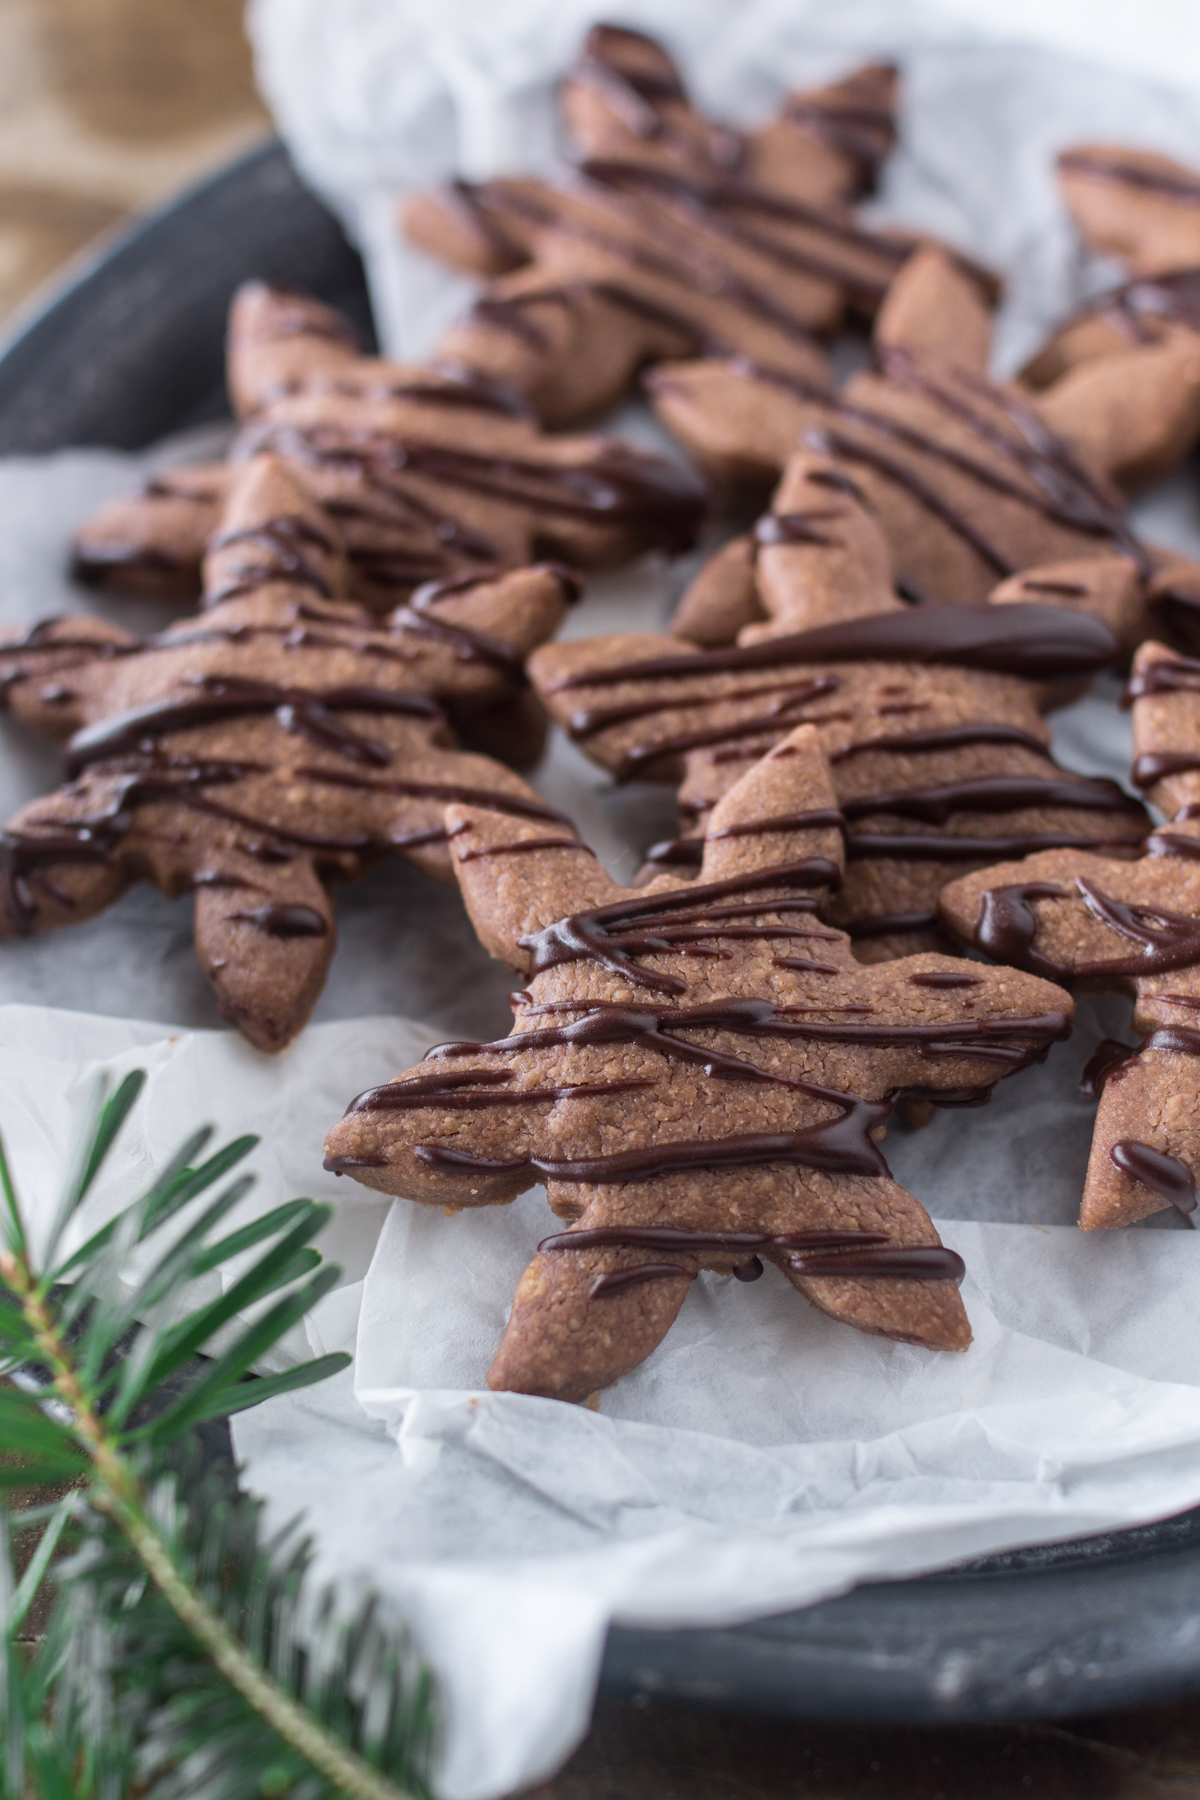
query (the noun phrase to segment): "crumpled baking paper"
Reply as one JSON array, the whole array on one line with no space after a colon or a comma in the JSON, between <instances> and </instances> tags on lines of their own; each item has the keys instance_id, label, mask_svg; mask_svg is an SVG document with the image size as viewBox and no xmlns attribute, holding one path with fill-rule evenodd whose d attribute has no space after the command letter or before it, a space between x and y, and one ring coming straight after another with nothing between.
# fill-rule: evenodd
<instances>
[{"instance_id":1,"label":"crumpled baking paper","mask_svg":"<svg viewBox=\"0 0 1200 1800\"><path fill-rule=\"evenodd\" d=\"M341 943L315 1025L286 1057L264 1058L221 1024L190 950L190 907L141 889L81 928L0 948L0 1115L31 1210L52 1207L100 1074L146 1065L152 1081L86 1223L123 1200L122 1169L144 1175L201 1119L265 1135L246 1215L299 1191L339 1203L322 1247L345 1263L345 1280L284 1352L300 1356L353 1345L356 1367L329 1384L240 1416L234 1432L249 1481L279 1521L305 1505L324 1573L404 1610L435 1670L444 1717L436 1784L448 1800L484 1800L534 1781L558 1765L585 1731L607 1623L713 1625L810 1603L867 1579L895 1577L998 1549L1144 1522L1200 1502L1200 1348L1193 1325L1200 1238L1174 1213L1121 1233L1082 1236L1073 1228L1093 1116L1075 1084L1094 1042L1127 1026L1126 1002L1081 1000L1074 1037L978 1111L940 1114L924 1133L890 1130L884 1152L969 1265L963 1292L976 1338L965 1357L935 1357L861 1336L810 1311L773 1272L753 1287L702 1275L661 1349L590 1411L482 1388L517 1277L553 1221L540 1188L507 1207L456 1216L378 1198L320 1171L321 1135L352 1094L415 1061L432 1038L503 1033L510 975L487 961L447 891L399 864L340 894ZM1012 282L1000 362L1008 368L1066 303L1107 275L1077 254L1046 175L1052 149L1078 135L1124 137L1200 161L1200 118L1189 98L1028 51L995 50L899 5L811 9L771 0L625 0L619 16L667 34L703 96L743 120L767 110L780 85L832 73L861 51L902 53L908 73L904 147L889 174L880 208L938 229L1002 266ZM595 9L583 0L446 0L435 10L399 0L257 0L254 25L265 82L303 165L364 235L389 343L422 347L465 290L383 241L395 191L464 167L550 166L555 153L548 88ZM64 576L69 530L150 461L204 453L191 439L139 460L96 450L0 465L0 621L95 605ZM671 823L670 794L635 784L618 790L559 737L535 779L622 879ZM683 573L653 559L590 584L569 633L660 627ZM1113 682L1057 720L1057 754L1072 767L1125 777L1130 743ZM59 756L0 719L0 800L6 811L59 778ZM1185 472L1138 505L1139 526L1157 540L1200 554L1193 473ZM144 628L155 609L109 599L101 609ZM620 423L653 442L647 417L627 410Z\"/></svg>"}]
</instances>

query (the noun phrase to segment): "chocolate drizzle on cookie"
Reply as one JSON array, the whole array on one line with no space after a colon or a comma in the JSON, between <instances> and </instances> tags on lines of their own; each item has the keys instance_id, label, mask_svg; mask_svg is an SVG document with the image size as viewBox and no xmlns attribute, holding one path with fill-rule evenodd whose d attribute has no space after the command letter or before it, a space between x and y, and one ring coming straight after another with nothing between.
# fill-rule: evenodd
<instances>
[{"instance_id":1,"label":"chocolate drizzle on cookie","mask_svg":"<svg viewBox=\"0 0 1200 1800\"><path fill-rule=\"evenodd\" d=\"M1130 530L1116 496L1094 479L1030 406L1013 393L963 371L941 366L933 373L908 352L893 346L880 353L885 374L920 398L944 420L947 429L966 430L985 454L975 454L914 424L825 389L801 374L762 365L744 357L730 358L730 367L743 378L787 391L814 411L807 437L813 448L865 466L895 485L971 548L996 574L1007 578L1021 566L935 481L939 466L992 495L998 495L1084 536L1111 543L1146 575L1151 570L1148 554Z\"/></svg>"},{"instance_id":2,"label":"chocolate drizzle on cookie","mask_svg":"<svg viewBox=\"0 0 1200 1800\"><path fill-rule=\"evenodd\" d=\"M1180 1159L1137 1140L1126 1139L1116 1142L1110 1150L1111 1161L1119 1169L1187 1215L1194 1212L1197 1204L1195 1178L1190 1168Z\"/></svg>"},{"instance_id":3,"label":"chocolate drizzle on cookie","mask_svg":"<svg viewBox=\"0 0 1200 1800\"><path fill-rule=\"evenodd\" d=\"M689 950L707 939L744 934L748 928L723 924L723 920L759 918L781 913L814 912L815 900L781 899L772 894L755 903L715 910L713 902L756 891L835 886L839 876L835 863L816 857L770 869L663 894L642 896L564 918L519 941L529 953L532 973L581 959L590 960L640 986L669 993L685 993L688 984L682 978L644 968L632 960L634 955ZM776 937L811 935L790 927L756 929L755 934Z\"/></svg>"},{"instance_id":4,"label":"chocolate drizzle on cookie","mask_svg":"<svg viewBox=\"0 0 1200 1800\"><path fill-rule=\"evenodd\" d=\"M1142 948L1138 954L1113 959L1060 962L1036 948L1039 921L1033 905L1040 900L1067 900L1075 898L1067 889L1043 882L1017 884L984 891L976 936L979 945L997 960L1056 981L1147 976L1188 967L1200 961L1200 919L1149 904L1120 901L1104 892L1093 880L1077 874L1073 885L1095 919Z\"/></svg>"}]
</instances>

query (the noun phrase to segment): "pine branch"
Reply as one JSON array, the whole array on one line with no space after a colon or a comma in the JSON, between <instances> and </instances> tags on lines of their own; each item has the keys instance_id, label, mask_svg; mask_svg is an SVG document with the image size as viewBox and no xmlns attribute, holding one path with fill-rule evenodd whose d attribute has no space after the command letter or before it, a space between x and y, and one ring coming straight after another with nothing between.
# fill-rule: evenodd
<instances>
[{"instance_id":1,"label":"pine branch","mask_svg":"<svg viewBox=\"0 0 1200 1800\"><path fill-rule=\"evenodd\" d=\"M409 1800L423 1794L433 1715L427 1672L416 1665L404 1634L380 1627L371 1604L346 1621L329 1594L313 1600L304 1583L310 1548L292 1532L264 1545L258 1507L218 1470L199 1477L189 1433L196 1424L324 1378L350 1360L328 1355L264 1380L246 1380L248 1371L339 1277L310 1246L331 1210L300 1199L218 1240L211 1235L249 1185L242 1177L198 1211L191 1204L224 1177L256 1140L240 1140L193 1168L211 1133L195 1133L152 1188L56 1268L35 1270L16 1192L0 1147L6 1245L0 1257L0 1350L19 1388L0 1392L0 1446L19 1455L0 1466L0 1485L22 1487L67 1479L83 1483L52 1514L30 1568L6 1604L5 1800L33 1792L52 1800L123 1800L133 1787L155 1800L249 1800L249 1796L285 1792L297 1799ZM135 1074L104 1104L54 1223L45 1260L50 1265L141 1088ZM57 1567L61 1590L46 1638L31 1661L22 1659L14 1638L60 1538L73 1553ZM219 1298L179 1317L189 1282L251 1249L260 1253ZM173 1224L176 1229L131 1291L120 1278L130 1252ZM196 1361L236 1317L274 1293L280 1295L209 1362Z\"/></svg>"}]
</instances>

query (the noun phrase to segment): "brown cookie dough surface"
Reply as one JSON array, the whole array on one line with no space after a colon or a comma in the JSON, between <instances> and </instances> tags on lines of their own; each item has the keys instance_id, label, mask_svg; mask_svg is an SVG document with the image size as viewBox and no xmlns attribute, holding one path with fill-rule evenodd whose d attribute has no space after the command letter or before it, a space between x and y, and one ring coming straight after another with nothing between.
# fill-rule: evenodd
<instances>
[{"instance_id":1,"label":"brown cookie dough surface","mask_svg":"<svg viewBox=\"0 0 1200 1800\"><path fill-rule=\"evenodd\" d=\"M754 760L803 720L816 725L847 825L848 868L841 888L824 902L825 916L849 932L861 959L874 960L945 944L937 925L937 893L966 866L1059 842L1134 855L1149 823L1142 808L1111 782L1089 780L1055 764L1041 715L1065 677L1083 678L1120 653L1105 614L1117 621L1142 592L1131 564L1117 557L1045 571L1045 582L999 596L1023 607L911 608L892 589L887 544L847 473L826 459L798 456L790 466L773 511L759 523L747 566L765 622L743 626L738 646L700 652L664 636L632 635L542 646L531 658L530 673L549 710L586 754L622 781L636 776L677 782L684 836L651 849L652 866L686 868L699 863L712 810Z\"/></svg>"},{"instance_id":2,"label":"brown cookie dough surface","mask_svg":"<svg viewBox=\"0 0 1200 1800\"><path fill-rule=\"evenodd\" d=\"M857 373L836 393L798 373L735 356L674 363L647 372L647 382L658 416L720 484L758 494L774 483L798 444L836 458L869 501L889 541L901 589L918 602L969 602L983 598L997 582L1039 564L1119 552L1149 571L1156 558L1134 541L1124 518L1122 490L1143 485L1174 465L1200 429L1200 343L1185 331L1071 368L1039 392L987 381L981 365L987 316L972 288L945 258L930 251L912 259L895 279L876 327L877 369Z\"/></svg>"},{"instance_id":3,"label":"brown cookie dough surface","mask_svg":"<svg viewBox=\"0 0 1200 1800\"><path fill-rule=\"evenodd\" d=\"M841 851L833 797L815 731L802 727L744 775L714 812L698 885L664 877L636 892L616 887L573 836L473 807L448 808L452 848L469 911L484 944L525 976L511 1036L490 1044L447 1044L395 1081L360 1096L327 1138L328 1166L377 1190L464 1209L509 1200L540 1175L567 1230L543 1242L522 1280L488 1380L491 1386L578 1401L636 1367L664 1337L700 1268L756 1279L768 1260L817 1308L860 1329L930 1348L965 1349L971 1333L951 1276L958 1270L919 1204L890 1178L876 1139L898 1095L962 1100L1036 1057L1066 1029L1070 1003L1049 983L931 955L864 970L843 935L818 922L817 897L837 877Z\"/></svg>"},{"instance_id":4,"label":"brown cookie dough surface","mask_svg":"<svg viewBox=\"0 0 1200 1800\"><path fill-rule=\"evenodd\" d=\"M1063 151L1058 158L1059 189L1085 242L1095 251L1120 258L1137 276L1154 276L1200 265L1200 172L1153 151L1108 144L1082 144Z\"/></svg>"},{"instance_id":5,"label":"brown cookie dough surface","mask_svg":"<svg viewBox=\"0 0 1200 1800\"><path fill-rule=\"evenodd\" d=\"M442 339L438 351L522 392L545 422L563 426L603 411L623 395L641 367L683 357L738 355L827 388L831 380L819 343L852 311L870 316L885 301L893 316L896 273L924 260L918 235L864 230L847 203L868 187L894 140L895 70L870 64L834 86L791 96L775 119L757 132L735 133L703 117L689 104L681 78L661 46L626 31L600 26L563 90L566 130L581 158L572 179L556 184L521 178L456 183L408 198L402 218L408 237L443 260L491 279L471 313ZM937 253L979 317L958 346L969 360L986 351L996 280L959 257ZM938 295L918 278L906 310L910 330L942 339Z\"/></svg>"},{"instance_id":6,"label":"brown cookie dough surface","mask_svg":"<svg viewBox=\"0 0 1200 1800\"><path fill-rule=\"evenodd\" d=\"M173 895L195 892L197 950L224 1014L261 1049L279 1050L304 1026L323 984L336 939L327 881L353 878L392 854L404 854L443 879L451 873L442 815L449 800L478 800L519 817L552 820L558 816L510 769L457 748L447 717L486 722L522 704L524 654L557 627L564 605L563 577L549 567L428 591L384 620L343 598L346 563L328 519L275 460L262 457L241 466L206 564L209 609L147 640L89 618L50 620L0 644L0 681L8 709L40 733L67 744L71 783L20 810L0 836L0 937L17 937L89 918L142 879Z\"/></svg>"},{"instance_id":7,"label":"brown cookie dough surface","mask_svg":"<svg viewBox=\"0 0 1200 1800\"><path fill-rule=\"evenodd\" d=\"M1185 814L1150 834L1141 860L1120 862L1070 850L1051 851L963 877L943 889L940 914L954 933L999 961L1067 984L1130 993L1135 997L1134 1028L1148 1036L1136 1047L1105 1041L1085 1071L1085 1090L1100 1098L1079 1221L1084 1230L1121 1226L1172 1205L1187 1213L1195 1209L1195 1170L1200 1167L1200 842L1200 826L1190 819Z\"/></svg>"},{"instance_id":8,"label":"brown cookie dough surface","mask_svg":"<svg viewBox=\"0 0 1200 1800\"><path fill-rule=\"evenodd\" d=\"M602 436L546 436L515 394L460 366L408 367L358 353L338 316L315 302L250 283L235 298L230 317L228 385L246 429L231 451L234 464L267 451L283 460L307 495L325 507L346 547L351 596L384 612L425 582L488 573L550 557L584 568L618 563L652 547L675 551L690 545L706 514L702 484L677 464ZM104 585L180 595L199 582L199 551L217 526L228 471L177 471L142 495L107 506L76 537L78 570Z\"/></svg>"}]
</instances>

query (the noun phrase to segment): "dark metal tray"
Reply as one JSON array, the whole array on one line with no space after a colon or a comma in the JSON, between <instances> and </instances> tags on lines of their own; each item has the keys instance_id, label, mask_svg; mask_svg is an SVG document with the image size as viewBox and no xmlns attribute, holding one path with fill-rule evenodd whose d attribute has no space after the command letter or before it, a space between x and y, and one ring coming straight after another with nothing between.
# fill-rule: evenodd
<instances>
[{"instance_id":1,"label":"dark metal tray","mask_svg":"<svg viewBox=\"0 0 1200 1800\"><path fill-rule=\"evenodd\" d=\"M964 1723L1052 1717L1185 1697L1200 1690L1200 1509L1149 1527L993 1557L934 1576L865 1586L835 1600L734 1628L680 1631L612 1630L601 1681L609 1690L810 1719ZM305 289L348 311L369 338L369 309L361 265L330 214L299 182L280 146L269 143L186 195L86 263L0 354L0 454L39 453L81 443L137 448L164 434L225 413L221 348L228 300L237 283L252 276Z\"/></svg>"}]
</instances>

